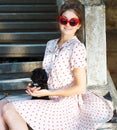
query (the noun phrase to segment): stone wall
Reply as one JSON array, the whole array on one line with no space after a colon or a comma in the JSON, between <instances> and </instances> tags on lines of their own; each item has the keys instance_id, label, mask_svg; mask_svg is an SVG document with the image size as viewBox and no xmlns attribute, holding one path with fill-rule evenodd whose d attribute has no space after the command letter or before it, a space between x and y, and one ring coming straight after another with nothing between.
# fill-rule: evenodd
<instances>
[{"instance_id":1,"label":"stone wall","mask_svg":"<svg viewBox=\"0 0 117 130\"><path fill-rule=\"evenodd\" d=\"M110 72L111 75L117 89L117 0L104 0L106 7L106 28L107 32L106 30L107 34L106 32L107 46L107 62L108 68Z\"/></svg>"},{"instance_id":2,"label":"stone wall","mask_svg":"<svg viewBox=\"0 0 117 130\"><path fill-rule=\"evenodd\" d=\"M102 4L98 5L86 5L85 8L85 23L86 39L87 57L88 66L87 69L87 77L88 85L90 86L94 85L96 86L103 85L107 84L107 72L106 55L106 38L105 17L105 6Z\"/></svg>"},{"instance_id":3,"label":"stone wall","mask_svg":"<svg viewBox=\"0 0 117 130\"><path fill-rule=\"evenodd\" d=\"M104 0L106 7L106 27L107 31L112 30L117 30L117 0Z\"/></svg>"}]
</instances>

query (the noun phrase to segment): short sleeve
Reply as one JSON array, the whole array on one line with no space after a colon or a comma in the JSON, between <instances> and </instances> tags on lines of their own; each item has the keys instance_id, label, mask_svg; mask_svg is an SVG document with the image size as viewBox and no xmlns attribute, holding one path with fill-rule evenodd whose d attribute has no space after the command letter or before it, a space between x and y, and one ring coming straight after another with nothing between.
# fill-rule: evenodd
<instances>
[{"instance_id":1,"label":"short sleeve","mask_svg":"<svg viewBox=\"0 0 117 130\"><path fill-rule=\"evenodd\" d=\"M70 60L71 66L71 70L73 70L75 68L79 68L80 67L81 68L86 67L86 49L84 45L85 44L80 43L76 43L72 49L71 59Z\"/></svg>"}]
</instances>

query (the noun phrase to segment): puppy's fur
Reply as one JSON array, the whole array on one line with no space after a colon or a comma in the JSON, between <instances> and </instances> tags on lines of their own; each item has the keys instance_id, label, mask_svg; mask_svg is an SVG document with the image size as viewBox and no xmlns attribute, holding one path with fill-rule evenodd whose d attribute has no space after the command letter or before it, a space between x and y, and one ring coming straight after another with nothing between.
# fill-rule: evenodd
<instances>
[{"instance_id":1,"label":"puppy's fur","mask_svg":"<svg viewBox=\"0 0 117 130\"><path fill-rule=\"evenodd\" d=\"M41 68L37 68L33 70L32 73L31 77L32 83L32 85L30 86L35 87L33 86L37 87L41 87L41 89L48 89L47 82L48 79L47 74L45 70ZM44 99L48 100L50 98L47 96L43 96L45 97L32 97L32 99Z\"/></svg>"}]
</instances>

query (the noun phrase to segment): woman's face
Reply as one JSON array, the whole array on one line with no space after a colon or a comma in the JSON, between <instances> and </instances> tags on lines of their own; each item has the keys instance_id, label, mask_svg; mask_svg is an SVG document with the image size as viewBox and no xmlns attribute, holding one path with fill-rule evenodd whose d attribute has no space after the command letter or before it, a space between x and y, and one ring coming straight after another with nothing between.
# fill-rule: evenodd
<instances>
[{"instance_id":1,"label":"woman's face","mask_svg":"<svg viewBox=\"0 0 117 130\"><path fill-rule=\"evenodd\" d=\"M73 26L70 25L69 22L65 25L64 25L59 22L60 32L61 30L62 35L75 35L76 32L80 27L81 26L79 22L78 23L77 25ZM77 18L79 17L75 14L74 10L69 10L65 11L62 15L64 17L69 21L70 20L73 18L79 19Z\"/></svg>"}]
</instances>

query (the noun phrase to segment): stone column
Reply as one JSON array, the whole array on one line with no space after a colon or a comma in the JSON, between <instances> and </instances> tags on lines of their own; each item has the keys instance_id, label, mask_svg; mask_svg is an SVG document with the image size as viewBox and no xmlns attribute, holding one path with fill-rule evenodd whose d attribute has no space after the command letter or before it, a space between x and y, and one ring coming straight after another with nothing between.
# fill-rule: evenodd
<instances>
[{"instance_id":1,"label":"stone column","mask_svg":"<svg viewBox=\"0 0 117 130\"><path fill-rule=\"evenodd\" d=\"M106 50L106 37L105 20L105 6L103 5L98 6L94 5L95 6L85 6L85 16L86 38L86 46L88 54L88 73L87 77L88 81L88 85L103 85L107 84L107 73Z\"/></svg>"},{"instance_id":2,"label":"stone column","mask_svg":"<svg viewBox=\"0 0 117 130\"><path fill-rule=\"evenodd\" d=\"M106 52L106 35L105 18L105 6L102 2L102 0L78 0L84 5L85 13L85 31L86 37L85 35L86 40L87 56L88 60L87 58L88 65L87 72L87 78L88 86L102 86L107 84L107 69Z\"/></svg>"}]
</instances>

